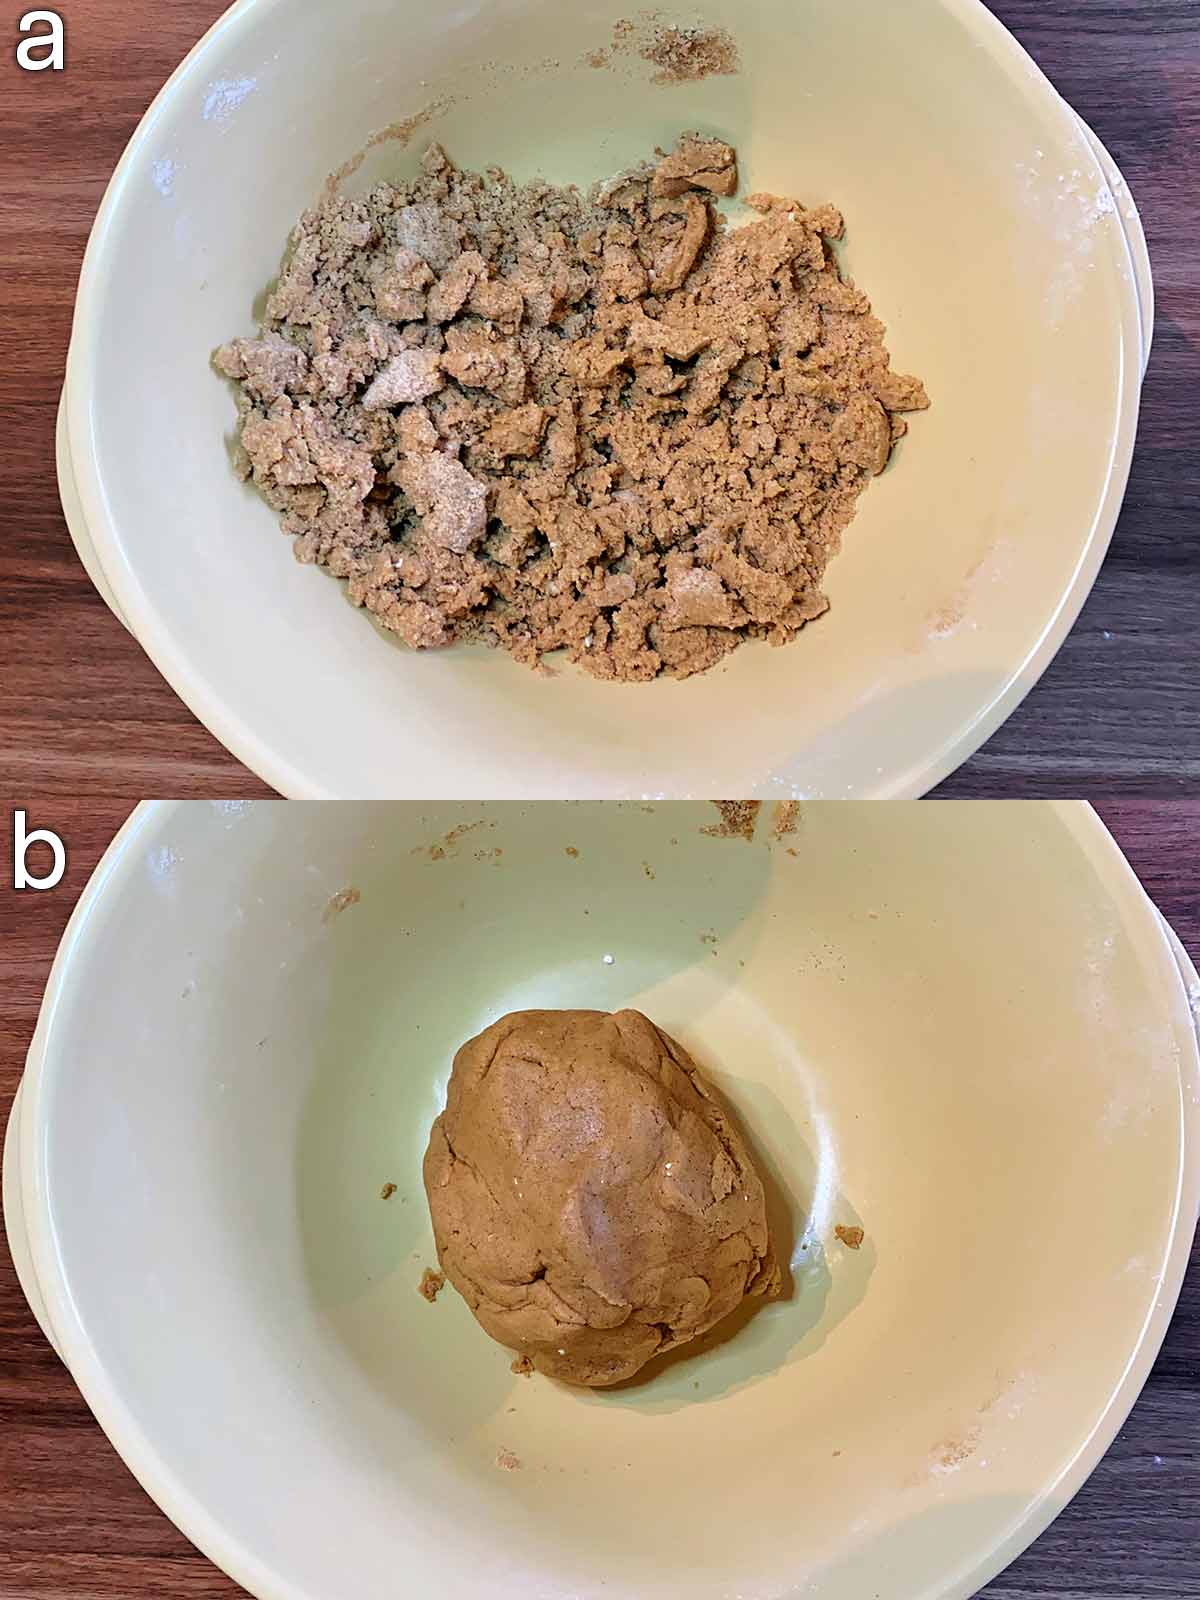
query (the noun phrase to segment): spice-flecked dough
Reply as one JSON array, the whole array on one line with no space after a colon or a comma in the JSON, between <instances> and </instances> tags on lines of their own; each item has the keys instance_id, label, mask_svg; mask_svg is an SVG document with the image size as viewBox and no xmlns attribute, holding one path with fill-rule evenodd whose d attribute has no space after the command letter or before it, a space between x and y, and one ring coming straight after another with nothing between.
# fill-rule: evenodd
<instances>
[{"instance_id":1,"label":"spice-flecked dough","mask_svg":"<svg viewBox=\"0 0 1200 1600\"><path fill-rule=\"evenodd\" d=\"M778 1295L782 1281L768 1227L764 1188L744 1138L681 1046L639 1012L566 1010L510 1013L463 1046L456 1055L444 1109L433 1125L423 1169L440 1266L488 1334L517 1353L517 1365L577 1385L604 1387L632 1378L653 1357L696 1340L747 1300Z\"/></svg>"},{"instance_id":2,"label":"spice-flecked dough","mask_svg":"<svg viewBox=\"0 0 1200 1600\"><path fill-rule=\"evenodd\" d=\"M643 681L704 671L752 636L783 645L828 608L821 580L870 478L883 470L905 425L900 414L929 404L920 381L891 372L883 332L864 293L842 278L832 246L844 229L836 209L751 193L752 221L729 229L714 203L737 189L736 153L724 142L687 133L672 150L587 192L459 171L434 144L417 179L352 198L335 190L301 220L259 338L235 339L216 353L216 366L239 384L241 466L281 516L298 556L346 580L350 598L416 649L481 638L533 667L556 650L599 679Z\"/></svg>"}]
</instances>

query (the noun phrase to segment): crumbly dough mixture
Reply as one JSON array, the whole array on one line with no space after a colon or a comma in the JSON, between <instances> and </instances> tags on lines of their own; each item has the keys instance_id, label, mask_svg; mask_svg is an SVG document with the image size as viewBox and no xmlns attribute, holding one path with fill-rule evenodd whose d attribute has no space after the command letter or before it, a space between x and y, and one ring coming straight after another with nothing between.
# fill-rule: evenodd
<instances>
[{"instance_id":1,"label":"crumbly dough mixture","mask_svg":"<svg viewBox=\"0 0 1200 1600\"><path fill-rule=\"evenodd\" d=\"M480 636L533 667L557 649L598 678L639 681L706 670L751 635L782 645L828 608L820 580L864 487L884 466L905 425L898 413L928 404L919 381L894 374L865 294L841 277L828 241L843 234L837 210L751 194L754 221L729 230L712 203L737 188L735 152L720 141L686 133L673 151L583 193L458 171L434 144L415 182L377 187L361 199L333 192L301 220L259 338L236 339L216 353L216 366L240 385L242 468L279 512L298 556L347 580L350 598L416 649Z\"/></svg>"},{"instance_id":2,"label":"crumbly dough mixture","mask_svg":"<svg viewBox=\"0 0 1200 1600\"><path fill-rule=\"evenodd\" d=\"M640 1013L628 1010L612 1014L593 1011L532 1011L509 1014L462 1047L455 1058L445 1109L434 1123L423 1168L441 1268L488 1333L544 1374L578 1385L607 1386L629 1378L654 1356L697 1338L749 1297L776 1293L781 1282L769 1241L763 1187L741 1135L712 1097L687 1052Z\"/></svg>"}]
</instances>

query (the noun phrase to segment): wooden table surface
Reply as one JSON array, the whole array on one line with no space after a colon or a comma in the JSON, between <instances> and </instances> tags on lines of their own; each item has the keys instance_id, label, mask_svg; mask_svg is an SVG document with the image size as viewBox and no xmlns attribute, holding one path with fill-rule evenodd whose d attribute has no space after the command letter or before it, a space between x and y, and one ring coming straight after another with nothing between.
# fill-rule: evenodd
<instances>
[{"instance_id":1,"label":"wooden table surface","mask_svg":"<svg viewBox=\"0 0 1200 1600\"><path fill-rule=\"evenodd\" d=\"M103 1437L68 1376L43 1339L23 1299L6 1249L0 1245L0 1600L233 1600L242 1592L212 1568L153 1506ZM993 1600L1200 1600L1200 1251L1197 1246L1177 1313L1147 1386L1124 1428L1082 1492L1030 1551L984 1592ZM63 804L54 819L72 843L69 877L57 892L25 896L15 913L12 894L0 899L0 1116L6 1122L54 950L75 898L128 808L118 801ZM1135 869L1194 957L1200 961L1200 801L1165 803L1133 799L1099 807Z\"/></svg>"},{"instance_id":2,"label":"wooden table surface","mask_svg":"<svg viewBox=\"0 0 1200 1600\"><path fill-rule=\"evenodd\" d=\"M0 531L0 609L9 663L0 685L0 750L17 791L27 795L87 795L135 799L147 794L239 796L266 792L193 718L105 608L75 558L59 510L53 467L54 424L76 277L90 222L111 169L153 92L223 5L218 0L67 0L69 63L64 74L23 74L9 58L3 66L4 136L0 148L0 418L4 429ZM998 0L994 7L1114 152L1141 206L1155 267L1159 311L1154 356L1144 394L1140 440L1124 512L1100 579L1072 634L1041 684L1002 730L944 788L954 794L1200 794L1200 656L1200 543L1196 539L1200 483L1200 260L1194 239L1200 199L1200 0Z\"/></svg>"}]
</instances>

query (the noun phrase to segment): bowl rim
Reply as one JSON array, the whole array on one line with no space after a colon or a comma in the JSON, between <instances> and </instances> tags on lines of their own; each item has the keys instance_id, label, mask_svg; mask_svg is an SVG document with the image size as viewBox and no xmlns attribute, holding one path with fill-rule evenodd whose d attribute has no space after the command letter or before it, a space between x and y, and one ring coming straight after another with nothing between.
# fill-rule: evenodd
<instances>
[{"instance_id":1,"label":"bowl rim","mask_svg":"<svg viewBox=\"0 0 1200 1600\"><path fill-rule=\"evenodd\" d=\"M115 169L96 216L81 269L64 387L68 439L79 509L98 564L112 590L119 614L170 687L227 750L280 793L293 799L352 798L315 779L294 757L284 755L230 702L212 690L199 662L176 645L169 619L149 597L128 560L108 504L93 423L92 372L114 225L134 168L156 130L165 103L184 80L200 75L208 58L264 12L286 0L235 0L175 69L139 123ZM1139 300L1149 282L1149 262L1135 208L1122 179L1122 204L1115 206L1129 269L1121 306L1117 422L1104 486L1082 538L1076 565L1041 632L1024 657L1010 666L1004 686L960 729L862 786L861 798L915 798L929 791L975 753L1027 696L1058 652L1091 590L1113 534L1127 483L1135 438L1146 340L1143 326L1147 309ZM1018 41L980 0L932 0L966 27L1031 96L1037 95L1078 138L1081 121ZM1085 125L1079 160L1092 162L1094 179L1107 187L1111 175ZM514 792L505 798L537 798L543 796Z\"/></svg>"},{"instance_id":2,"label":"bowl rim","mask_svg":"<svg viewBox=\"0 0 1200 1600\"><path fill-rule=\"evenodd\" d=\"M33 1274L60 1354L88 1406L115 1450L152 1500L204 1556L258 1600L326 1600L284 1578L234 1537L179 1484L170 1466L133 1415L87 1339L59 1251L50 1215L46 1128L46 1085L54 1070L54 1020L75 963L82 957L93 912L142 836L188 803L177 801L142 802L119 831L87 883L68 922L53 963L28 1056L20 1096L21 1197ZM964 1570L938 1581L911 1600L968 1600L1027 1549L1074 1497L1108 1449L1138 1399L1170 1325L1188 1267L1200 1206L1200 980L1186 952L1154 905L1112 835L1088 801L1035 801L1056 813L1118 905L1143 954L1152 959L1174 996L1170 1024L1179 1044L1180 1162L1167 1248L1159 1289L1119 1378L1075 1454L1052 1483L1043 1486L1016 1525Z\"/></svg>"}]
</instances>

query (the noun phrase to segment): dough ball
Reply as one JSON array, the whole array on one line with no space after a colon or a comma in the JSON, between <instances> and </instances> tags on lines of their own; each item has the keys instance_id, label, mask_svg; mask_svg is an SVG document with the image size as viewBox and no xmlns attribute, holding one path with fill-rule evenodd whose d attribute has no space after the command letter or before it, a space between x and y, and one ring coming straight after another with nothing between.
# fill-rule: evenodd
<instances>
[{"instance_id":1,"label":"dough ball","mask_svg":"<svg viewBox=\"0 0 1200 1600\"><path fill-rule=\"evenodd\" d=\"M423 1172L441 1267L489 1334L550 1376L575 1384L603 1387L630 1378L652 1357L693 1340L732 1312L746 1297L777 1293L779 1278L768 1235L763 1188L744 1141L682 1047L635 1010L611 1014L595 1011L532 1011L509 1014L463 1046L455 1058L445 1109L433 1126Z\"/></svg>"}]
</instances>

